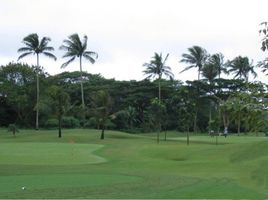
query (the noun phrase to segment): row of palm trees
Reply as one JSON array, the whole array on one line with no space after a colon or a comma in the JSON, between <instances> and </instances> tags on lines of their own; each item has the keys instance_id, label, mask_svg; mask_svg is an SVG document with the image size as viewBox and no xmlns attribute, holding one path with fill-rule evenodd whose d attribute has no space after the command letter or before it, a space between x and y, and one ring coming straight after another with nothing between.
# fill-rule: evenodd
<instances>
[{"instance_id":1,"label":"row of palm trees","mask_svg":"<svg viewBox=\"0 0 268 200\"><path fill-rule=\"evenodd\" d=\"M192 68L198 68L198 80L200 80L201 75L211 83L216 77L221 78L221 73L228 74L233 74L235 78L244 79L247 83L249 76L250 72L256 79L257 74L254 70L253 62L249 61L248 57L243 57L239 56L230 61L224 61L224 57L222 53L217 53L210 56L205 49L199 46L194 46L188 49L188 53L182 54L182 58L179 62L189 64L181 72L181 73L188 70ZM165 76L171 79L174 77L170 67L165 64L169 56L169 53L163 59L162 54L155 53L150 62L148 63L144 63L143 66L147 68L143 71L147 78L149 79L157 77L159 90L158 99L161 100L161 80L163 76Z\"/></svg>"},{"instance_id":2,"label":"row of palm trees","mask_svg":"<svg viewBox=\"0 0 268 200\"><path fill-rule=\"evenodd\" d=\"M183 53L180 62L188 64L188 66L183 70L181 72L194 68L198 68L198 80L200 80L201 75L207 79L210 82L218 76L220 78L222 73L234 73L237 78L248 80L248 76L250 72L256 77L256 73L253 68L252 62L250 63L248 58L240 56L231 61L224 62L224 56L220 53L214 54L210 56L204 48L198 46L194 46L188 49L188 53ZM87 41L88 39L86 35L81 40L78 34L69 35L68 39L63 40L63 45L60 46L60 50L66 51L62 58L69 58L66 62L61 65L62 69L66 67L77 58L79 57L81 93L82 110L84 111L85 107L83 83L82 70L82 58L84 58L93 64L98 57L96 52L87 50ZM36 104L36 129L39 129L39 89L39 70L40 66L39 61L39 55L42 54L52 59L57 60L56 56L51 53L55 49L47 44L52 40L48 37L43 37L41 40L35 32L23 38L24 47L18 49L18 53L21 53L18 60L30 55L36 55L37 62L36 85L37 83ZM161 100L161 79L165 76L171 79L174 77L170 67L166 65L169 54L164 57L161 54L155 53L149 63L144 63L143 66L147 68L143 71L147 76L148 79L157 77L158 83L158 95L159 103Z\"/></svg>"},{"instance_id":3,"label":"row of palm trees","mask_svg":"<svg viewBox=\"0 0 268 200\"><path fill-rule=\"evenodd\" d=\"M39 60L39 55L42 54L46 56L55 60L57 59L56 56L51 53L55 49L47 44L52 40L48 37L44 37L40 40L39 37L35 32L23 38L22 42L23 42L25 46L18 49L18 53L22 53L18 58L18 60L30 55L36 55L37 60L36 81L37 86L36 95L36 130L40 129L39 128L39 105L40 101L39 96L40 91L39 86L39 67L40 69ZM83 111L85 107L84 96L83 84L82 69L82 57L89 61L93 64L98 57L98 54L95 52L87 50L87 36L85 35L81 41L79 35L75 33L69 36L68 39L64 40L62 46L60 46L60 49L66 51L62 58L69 58L69 60L61 65L62 68L64 68L74 61L76 57L79 58L80 66L80 73L81 93L82 105Z\"/></svg>"}]
</instances>

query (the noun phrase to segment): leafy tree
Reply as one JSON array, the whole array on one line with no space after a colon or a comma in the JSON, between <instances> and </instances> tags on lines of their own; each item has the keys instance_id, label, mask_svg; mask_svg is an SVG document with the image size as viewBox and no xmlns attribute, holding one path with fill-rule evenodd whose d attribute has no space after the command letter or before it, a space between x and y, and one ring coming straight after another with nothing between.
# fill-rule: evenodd
<instances>
[{"instance_id":1,"label":"leafy tree","mask_svg":"<svg viewBox=\"0 0 268 200\"><path fill-rule=\"evenodd\" d=\"M88 39L86 35L83 37L83 41L82 42L78 34L76 34L76 33L69 36L68 39L63 41L64 44L59 48L67 52L63 55L63 58L69 58L69 60L67 62L63 63L61 67L64 68L74 61L77 56L79 58L80 68L80 75L81 95L82 105L83 111L85 108L84 94L83 83L83 77L82 62L82 58L84 58L94 64L96 59L98 58L98 54L95 52L91 51L87 51L87 41Z\"/></svg>"},{"instance_id":2,"label":"leafy tree","mask_svg":"<svg viewBox=\"0 0 268 200\"><path fill-rule=\"evenodd\" d=\"M186 53L182 54L182 58L183 57L180 61L180 62L185 63L190 65L185 68L185 69L181 71L181 73L192 68L198 68L198 80L200 80L200 74L203 67L206 62L208 55L206 50L199 46L194 46L189 48L188 49L188 54Z\"/></svg>"},{"instance_id":3,"label":"leafy tree","mask_svg":"<svg viewBox=\"0 0 268 200\"><path fill-rule=\"evenodd\" d=\"M227 65L228 65L229 70L227 71L234 74L234 78L237 78L237 76L240 80L243 79L247 82L248 82L248 78L250 73L256 78L257 77L257 73L254 71L254 67L251 61L251 63L250 64L248 57L243 57L239 56L235 58L232 61L228 61Z\"/></svg>"},{"instance_id":4,"label":"leafy tree","mask_svg":"<svg viewBox=\"0 0 268 200\"><path fill-rule=\"evenodd\" d=\"M24 126L28 127L33 126L35 119L34 115L33 108L36 103L34 99L35 99L35 80L36 82L35 76L36 72L35 71L35 67L25 64L15 63L10 63L5 66L1 66L0 71L0 94L2 102L0 105L1 113L0 111L0 116L3 114L3 117L0 117L0 125L1 124L6 126L11 123L15 123L21 125L19 126ZM43 72L39 72L41 80L43 80L44 74Z\"/></svg>"},{"instance_id":5,"label":"leafy tree","mask_svg":"<svg viewBox=\"0 0 268 200\"><path fill-rule=\"evenodd\" d=\"M37 85L36 94L36 130L40 129L39 128L39 105L40 101L39 96L40 91L39 84L39 74L40 70L39 59L39 55L42 54L46 56L55 60L56 60L56 56L49 52L54 51L54 48L50 46L48 46L48 44L51 40L51 39L47 37L43 37L40 41L39 38L39 36L35 33L33 33L23 38L24 47L18 49L18 53L23 53L18 57L18 61L19 60L26 56L34 54L33 55L37 54L36 55L37 61L36 80L36 87Z\"/></svg>"},{"instance_id":6,"label":"leafy tree","mask_svg":"<svg viewBox=\"0 0 268 200\"><path fill-rule=\"evenodd\" d=\"M100 124L102 128L101 136L100 139L104 139L104 133L108 122L108 118L109 118L112 106L112 100L108 92L103 90L101 90L97 92L93 98L93 102L92 100L93 106L93 111L96 116L97 119L100 120Z\"/></svg>"},{"instance_id":7,"label":"leafy tree","mask_svg":"<svg viewBox=\"0 0 268 200\"><path fill-rule=\"evenodd\" d=\"M133 107L132 106L128 106L128 108L124 111L126 115L126 118L128 122L128 126L131 131L133 128L134 123L138 122L136 109Z\"/></svg>"},{"instance_id":8,"label":"leafy tree","mask_svg":"<svg viewBox=\"0 0 268 200\"><path fill-rule=\"evenodd\" d=\"M171 98L171 105L166 107L168 108L169 110L169 106L172 112L176 114L176 118L178 122L178 127L176 128L180 131L186 132L187 141L187 145L191 144L190 143L190 129L192 129L193 124L193 120L195 112L196 100L195 95L193 95L193 91L191 87L187 86L181 86L177 92Z\"/></svg>"},{"instance_id":9,"label":"leafy tree","mask_svg":"<svg viewBox=\"0 0 268 200\"><path fill-rule=\"evenodd\" d=\"M63 89L58 86L51 86L48 90L48 94L51 100L51 105L58 120L58 137L61 138L62 136L62 130L61 132L62 126L62 120L63 116L69 108L70 107L69 102L69 96L67 93L63 91Z\"/></svg>"},{"instance_id":10,"label":"leafy tree","mask_svg":"<svg viewBox=\"0 0 268 200\"><path fill-rule=\"evenodd\" d=\"M171 68L168 66L166 66L166 62L168 58L169 54L168 53L164 59L163 60L162 53L158 54L159 53L155 53L152 59L149 63L144 63L143 66L147 68L143 71L144 73L145 74L149 76L145 77L149 79L151 78L155 78L153 77L158 76L158 92L159 90L158 97L159 101L161 101L161 81L163 74L171 79L172 79L174 75L173 74L171 71Z\"/></svg>"},{"instance_id":11,"label":"leafy tree","mask_svg":"<svg viewBox=\"0 0 268 200\"><path fill-rule=\"evenodd\" d=\"M261 50L263 51L267 51L268 47L268 22L263 22L259 25L262 27L259 31L259 34L263 36L262 40L261 41ZM268 69L268 58L263 59L265 60L259 62L257 66L262 68L262 72L265 73ZM267 73L266 75L268 75Z\"/></svg>"}]
</instances>

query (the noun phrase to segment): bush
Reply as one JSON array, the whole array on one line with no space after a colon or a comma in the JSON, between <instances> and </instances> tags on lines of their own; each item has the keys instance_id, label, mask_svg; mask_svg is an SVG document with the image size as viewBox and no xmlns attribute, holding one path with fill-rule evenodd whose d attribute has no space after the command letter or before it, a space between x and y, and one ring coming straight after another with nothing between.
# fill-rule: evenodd
<instances>
[{"instance_id":1,"label":"bush","mask_svg":"<svg viewBox=\"0 0 268 200\"><path fill-rule=\"evenodd\" d=\"M98 123L96 118L95 117L91 117L87 122L85 125L85 127L90 128L98 128Z\"/></svg>"},{"instance_id":2,"label":"bush","mask_svg":"<svg viewBox=\"0 0 268 200\"><path fill-rule=\"evenodd\" d=\"M80 121L77 119L71 116L67 117L63 117L62 120L62 127L65 128L75 128L80 127Z\"/></svg>"},{"instance_id":3,"label":"bush","mask_svg":"<svg viewBox=\"0 0 268 200\"><path fill-rule=\"evenodd\" d=\"M58 120L54 118L50 118L52 119L48 119L45 124L45 128L49 128L47 129L53 128L57 128L58 126Z\"/></svg>"}]
</instances>

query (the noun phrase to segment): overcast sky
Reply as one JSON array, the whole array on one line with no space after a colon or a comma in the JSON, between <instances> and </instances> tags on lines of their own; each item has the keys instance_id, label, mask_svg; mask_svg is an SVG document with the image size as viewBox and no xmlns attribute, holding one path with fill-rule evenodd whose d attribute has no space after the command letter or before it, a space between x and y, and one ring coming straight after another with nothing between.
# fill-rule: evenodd
<instances>
[{"instance_id":1,"label":"overcast sky","mask_svg":"<svg viewBox=\"0 0 268 200\"><path fill-rule=\"evenodd\" d=\"M50 44L57 51L53 52L59 59L55 62L41 55L40 63L49 74L56 74L66 70L70 71L79 70L78 60L64 69L59 68L64 61L61 57L64 53L58 50L63 40L73 33L77 33L81 36L88 35L88 49L99 53L99 58L94 65L84 61L83 69L90 73L99 73L106 78L114 78L118 80L140 80L144 78L142 64L149 61L155 52L166 54L171 53L167 63L172 69L176 79L182 80L191 79L197 79L197 73L196 69L180 74L185 65L179 62L182 54L187 52L187 48L196 45L203 46L210 54L222 52L226 59L232 59L238 55L247 56L256 62L268 56L268 52L263 53L260 49L260 42L261 38L258 33L260 23L268 20L268 0L263 0L0 0L0 64L4 65L11 61L17 61L18 56L17 49L23 46L21 42L24 37L31 33L37 33L40 37L49 36L52 40ZM30 56L20 60L31 64L36 64L36 57ZM259 80L264 81L267 77L260 75Z\"/></svg>"}]
</instances>

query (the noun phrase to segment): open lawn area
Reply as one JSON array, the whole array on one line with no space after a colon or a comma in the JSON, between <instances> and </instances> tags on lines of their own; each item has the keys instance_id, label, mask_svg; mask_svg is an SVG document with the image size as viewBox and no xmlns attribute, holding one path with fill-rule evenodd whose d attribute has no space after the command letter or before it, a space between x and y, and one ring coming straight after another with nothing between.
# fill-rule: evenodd
<instances>
[{"instance_id":1,"label":"open lawn area","mask_svg":"<svg viewBox=\"0 0 268 200\"><path fill-rule=\"evenodd\" d=\"M190 146L186 146L186 138L182 133L168 132L167 142L163 140L165 134L161 132L161 139L158 145L155 134L147 134L137 135L111 131L105 132L105 140L100 140L100 131L95 130L79 129L63 130L63 138L57 138L57 130L42 130L38 131L30 130L22 130L14 137L4 129L0 129L0 198L114 198L143 198L208 199L261 199L268 198L268 138L261 136L239 136L218 137L218 146L215 142L216 137L190 135Z\"/></svg>"}]
</instances>

